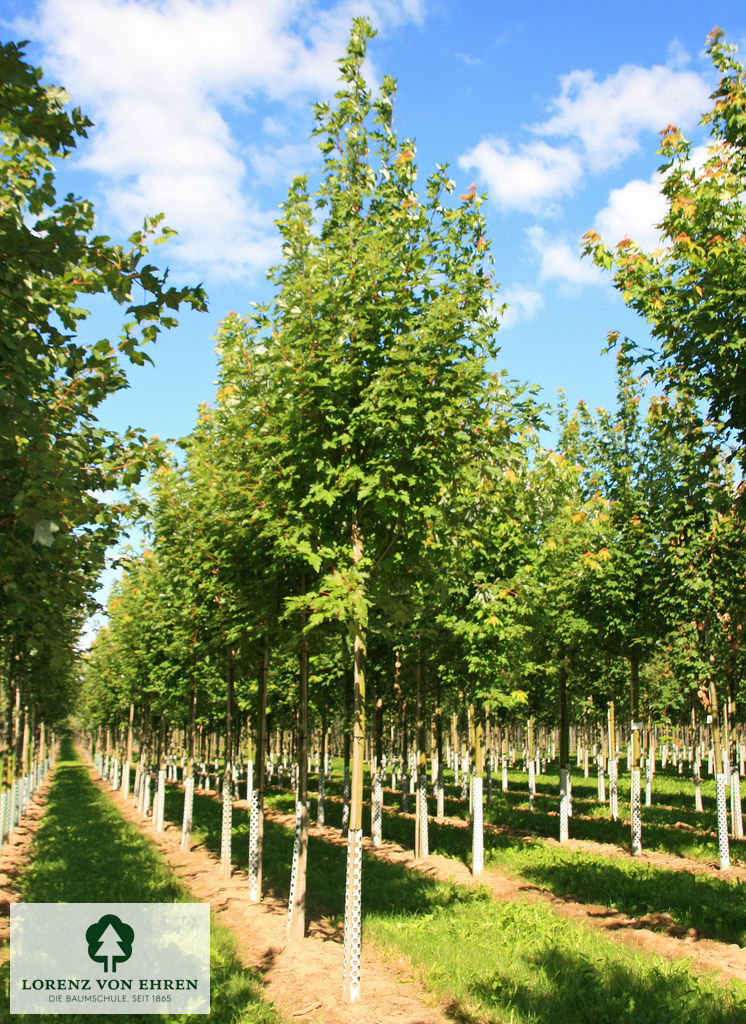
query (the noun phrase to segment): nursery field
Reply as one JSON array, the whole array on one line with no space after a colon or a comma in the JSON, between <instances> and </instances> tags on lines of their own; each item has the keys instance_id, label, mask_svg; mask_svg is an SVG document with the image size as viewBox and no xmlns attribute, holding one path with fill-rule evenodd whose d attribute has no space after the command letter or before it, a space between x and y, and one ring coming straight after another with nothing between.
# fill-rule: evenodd
<instances>
[{"instance_id":1,"label":"nursery field","mask_svg":"<svg viewBox=\"0 0 746 1024\"><path fill-rule=\"evenodd\" d=\"M183 902L194 898L170 871L151 843L123 819L106 795L96 787L69 738L64 738L40 826L33 839L29 861L12 881L12 900L35 902ZM225 1024L274 1024L280 1020L262 1000L260 974L247 970L237 959L231 934L213 923L211 930L211 1020ZM0 1021L36 1021L47 1015L10 1015L8 1008L9 961L7 943L3 950L0 973L3 995L0 1011ZM186 1019L184 1015L142 1016L143 1021L159 1019L170 1024ZM87 1021L88 1015L56 1014L48 1018L57 1021ZM96 1016L101 1021L122 1021L120 1014ZM2 913L7 918L8 908L4 902Z\"/></svg>"},{"instance_id":2,"label":"nursery field","mask_svg":"<svg viewBox=\"0 0 746 1024\"><path fill-rule=\"evenodd\" d=\"M582 778L574 782L573 826L585 820L596 852L564 847L545 837L553 821L550 792L558 777L546 774L530 821L518 789L526 777L511 771L509 794L495 793L486 817L492 826L485 831L486 871L479 885L449 881L440 867L444 856L465 867L469 862L470 841L459 800L453 794L447 808L451 819L440 825L430 822L430 858L418 868L391 858L390 844L365 854L363 896L364 939L374 944L402 970L412 971L454 1020L529 1022L624 1020L740 1021L746 1019L746 987L732 976L746 977L746 905L742 884L746 871L718 872L707 807L686 832L688 844L666 843L667 820L681 821L686 781L660 778L656 841L657 854L635 860L615 844L625 842L624 823L606 823L593 812L593 796L584 793ZM331 929L340 928L344 910L345 848L337 836L342 817L341 777L327 785L326 830L315 829L309 843L308 912ZM495 898L493 883L503 875L560 896L568 905L604 906L628 914L633 933L642 928L667 935L667 944L659 953L638 949L548 901L531 899L516 886L513 899ZM293 845L292 821L293 795L276 788L266 794L269 816L265 823L264 881L269 893L287 901ZM194 838L217 854L220 848L221 807L213 795L196 794ZM414 817L392 809L385 812L384 836L411 850L414 833ZM234 814L234 862L240 865L248 839L248 820ZM177 825L181 820L183 797L178 787L168 787L165 815ZM698 945L707 944L713 971L693 970L693 956ZM399 794L388 793L387 800L398 805Z\"/></svg>"},{"instance_id":3,"label":"nursery field","mask_svg":"<svg viewBox=\"0 0 746 1024\"><path fill-rule=\"evenodd\" d=\"M717 871L717 844L713 838L714 786L703 780L703 813L689 811L691 780L656 772L653 806L645 809L646 852L638 859L628 855L622 785L619 822L608 821L608 808L598 804L594 779L573 778L572 842L555 842L557 774L540 775L532 813L528 808L525 774L515 769L508 774L508 792L495 788L485 810L485 870L478 883L471 881L468 811L447 772L445 821L429 823L430 857L413 861L414 816L400 811L401 793L385 790L384 843L375 851L366 840L362 896L363 940L393 977L415 984L424 1019L509 1024L614 1021L656 1022L668 1019L716 1024L746 1021L746 904L743 843L733 844L731 871ZM29 847L28 861L11 881L10 898L38 902L165 902L198 899L189 860L211 859L210 903L240 905L248 900L245 870L250 825L245 801L233 800L232 879L218 882L223 803L214 791L195 792L191 849L177 865L160 854L153 843L178 845L184 802L182 785L166 786L163 834L82 760L68 737L62 746L42 816ZM264 936L252 937L253 968L240 948L247 935L234 921L212 925L212 1020L267 1024L311 1007L304 1020L407 1020L365 997L383 981L369 975L386 969L377 965L363 972L363 995L349 1018L335 1016L315 995L311 973L299 999L274 1010L261 990L277 947L268 942L264 962L256 955ZM326 783L325 826L310 829L307 876L308 936L293 954L302 965L305 947L312 960L320 937L338 953L344 913L346 842L340 837L343 809L341 763L335 760ZM284 927L293 853L294 793L275 785L265 792L263 909ZM335 990L342 981L330 974L322 983ZM311 818L318 813L316 798L310 798ZM2 985L9 983L5 959Z\"/></svg>"}]
</instances>

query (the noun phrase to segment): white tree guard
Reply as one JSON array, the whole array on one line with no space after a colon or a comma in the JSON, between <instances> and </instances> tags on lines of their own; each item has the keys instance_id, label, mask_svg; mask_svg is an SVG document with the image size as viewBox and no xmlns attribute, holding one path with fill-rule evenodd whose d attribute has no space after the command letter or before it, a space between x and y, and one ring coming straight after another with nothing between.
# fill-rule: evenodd
<instances>
[{"instance_id":1,"label":"white tree guard","mask_svg":"<svg viewBox=\"0 0 746 1024\"><path fill-rule=\"evenodd\" d=\"M260 862L259 847L259 791L253 790L250 818L249 845L249 893L251 902L259 902L261 895L259 885L259 866Z\"/></svg>"},{"instance_id":2,"label":"white tree guard","mask_svg":"<svg viewBox=\"0 0 746 1024\"><path fill-rule=\"evenodd\" d=\"M150 800L151 778L150 773L148 772L145 779L145 784L143 792L143 801L142 812L144 817L147 817L150 812Z\"/></svg>"},{"instance_id":3,"label":"white tree guard","mask_svg":"<svg viewBox=\"0 0 746 1024\"><path fill-rule=\"evenodd\" d=\"M485 768L486 788L486 797L488 805L492 803L493 789L492 768L491 755L487 756Z\"/></svg>"},{"instance_id":4,"label":"white tree guard","mask_svg":"<svg viewBox=\"0 0 746 1024\"><path fill-rule=\"evenodd\" d=\"M638 856L642 851L641 832L642 832L641 809L641 772L639 767L634 766L631 771L631 786L630 803L631 823L632 845L632 856Z\"/></svg>"},{"instance_id":5,"label":"white tree guard","mask_svg":"<svg viewBox=\"0 0 746 1024\"><path fill-rule=\"evenodd\" d=\"M345 765L344 770L343 795L342 823L341 827L342 835L345 836L348 834L350 815L350 772L349 765Z\"/></svg>"},{"instance_id":6,"label":"white tree guard","mask_svg":"<svg viewBox=\"0 0 746 1024\"><path fill-rule=\"evenodd\" d=\"M221 873L224 880L231 879L231 847L232 825L232 802L230 781L226 780L223 788L222 805L221 850Z\"/></svg>"},{"instance_id":7,"label":"white tree guard","mask_svg":"<svg viewBox=\"0 0 746 1024\"><path fill-rule=\"evenodd\" d=\"M533 813L536 788L535 775L535 763L533 759L530 759L527 764L528 774L529 808Z\"/></svg>"},{"instance_id":8,"label":"white tree guard","mask_svg":"<svg viewBox=\"0 0 746 1024\"><path fill-rule=\"evenodd\" d=\"M362 869L362 830L351 830L348 835L344 929L343 1001L351 1003L359 999L361 991L361 923Z\"/></svg>"},{"instance_id":9,"label":"white tree guard","mask_svg":"<svg viewBox=\"0 0 746 1024\"><path fill-rule=\"evenodd\" d=\"M731 817L733 825L733 836L738 839L742 839L744 835L740 783L740 775L735 765L731 775Z\"/></svg>"},{"instance_id":10,"label":"white tree guard","mask_svg":"<svg viewBox=\"0 0 746 1024\"><path fill-rule=\"evenodd\" d=\"M383 799L382 770L378 770L375 774L373 787L372 802L372 810L371 839L373 847L380 847L382 840L382 821Z\"/></svg>"},{"instance_id":11,"label":"white tree guard","mask_svg":"<svg viewBox=\"0 0 746 1024\"><path fill-rule=\"evenodd\" d=\"M503 754L501 763L502 775L502 792L507 793L508 791L508 771L507 756Z\"/></svg>"},{"instance_id":12,"label":"white tree guard","mask_svg":"<svg viewBox=\"0 0 746 1024\"><path fill-rule=\"evenodd\" d=\"M453 757L454 785L454 786L458 787L459 783L459 758L458 754L454 750Z\"/></svg>"},{"instance_id":13,"label":"white tree guard","mask_svg":"<svg viewBox=\"0 0 746 1024\"><path fill-rule=\"evenodd\" d=\"M130 762L126 760L123 766L121 786L121 792L124 799L128 799L130 788Z\"/></svg>"},{"instance_id":14,"label":"white tree guard","mask_svg":"<svg viewBox=\"0 0 746 1024\"><path fill-rule=\"evenodd\" d=\"M325 825L325 779L323 773L318 775L318 788L317 811L317 824L321 826Z\"/></svg>"},{"instance_id":15,"label":"white tree guard","mask_svg":"<svg viewBox=\"0 0 746 1024\"><path fill-rule=\"evenodd\" d=\"M418 789L419 819L421 856L425 858L429 856L429 826L427 796L427 777L425 773L421 772L418 777Z\"/></svg>"},{"instance_id":16,"label":"white tree guard","mask_svg":"<svg viewBox=\"0 0 746 1024\"><path fill-rule=\"evenodd\" d=\"M569 837L569 806L570 798L569 794L570 786L570 772L568 768L562 768L560 771L560 834L559 839L560 843L568 841Z\"/></svg>"},{"instance_id":17,"label":"white tree guard","mask_svg":"<svg viewBox=\"0 0 746 1024\"><path fill-rule=\"evenodd\" d=\"M254 765L253 760L249 759L247 763L246 799L250 808L253 799L254 781Z\"/></svg>"},{"instance_id":18,"label":"white tree guard","mask_svg":"<svg viewBox=\"0 0 746 1024\"><path fill-rule=\"evenodd\" d=\"M726 794L726 781L725 774L721 772L716 775L716 792L718 827L719 859L720 870L726 870L730 869L729 845L728 824Z\"/></svg>"},{"instance_id":19,"label":"white tree guard","mask_svg":"<svg viewBox=\"0 0 746 1024\"><path fill-rule=\"evenodd\" d=\"M473 782L473 806L472 829L472 874L475 878L480 876L484 869L484 837L483 814L483 778L475 775Z\"/></svg>"},{"instance_id":20,"label":"white tree guard","mask_svg":"<svg viewBox=\"0 0 746 1024\"><path fill-rule=\"evenodd\" d=\"M286 936L290 936L294 907L300 854L301 840L302 802L297 800L296 805L295 828L288 902L288 906L286 926Z\"/></svg>"},{"instance_id":21,"label":"white tree guard","mask_svg":"<svg viewBox=\"0 0 746 1024\"><path fill-rule=\"evenodd\" d=\"M610 816L612 820L618 820L618 758L614 758L609 761L609 796Z\"/></svg>"},{"instance_id":22,"label":"white tree guard","mask_svg":"<svg viewBox=\"0 0 746 1024\"><path fill-rule=\"evenodd\" d=\"M695 762L693 771L695 791L695 811L699 812L703 812L703 807L701 791L701 774L699 757Z\"/></svg>"},{"instance_id":23,"label":"white tree guard","mask_svg":"<svg viewBox=\"0 0 746 1024\"><path fill-rule=\"evenodd\" d=\"M190 850L193 813L194 783L194 776L186 778L184 789L184 802L182 827L181 850Z\"/></svg>"},{"instance_id":24,"label":"white tree guard","mask_svg":"<svg viewBox=\"0 0 746 1024\"><path fill-rule=\"evenodd\" d=\"M158 775L157 802L157 807L156 828L159 832L163 830L164 822L165 786L165 770L159 770Z\"/></svg>"},{"instance_id":25,"label":"white tree guard","mask_svg":"<svg viewBox=\"0 0 746 1024\"><path fill-rule=\"evenodd\" d=\"M441 766L439 766L437 788L437 799L436 814L439 819L444 818L444 791L443 770Z\"/></svg>"},{"instance_id":26,"label":"white tree guard","mask_svg":"<svg viewBox=\"0 0 746 1024\"><path fill-rule=\"evenodd\" d=\"M606 796L605 775L603 758L600 758L598 763L597 774L597 788L598 802L602 804L606 802Z\"/></svg>"},{"instance_id":27,"label":"white tree guard","mask_svg":"<svg viewBox=\"0 0 746 1024\"><path fill-rule=\"evenodd\" d=\"M646 790L645 803L647 807L652 806L652 765L650 755L646 760Z\"/></svg>"},{"instance_id":28,"label":"white tree guard","mask_svg":"<svg viewBox=\"0 0 746 1024\"><path fill-rule=\"evenodd\" d=\"M460 796L462 802L467 802L469 797L468 786L468 773L465 762L464 764L462 764Z\"/></svg>"},{"instance_id":29,"label":"white tree guard","mask_svg":"<svg viewBox=\"0 0 746 1024\"><path fill-rule=\"evenodd\" d=\"M408 773L404 772L401 777L401 784L402 788L400 805L402 813L408 813L409 807L410 781Z\"/></svg>"}]
</instances>

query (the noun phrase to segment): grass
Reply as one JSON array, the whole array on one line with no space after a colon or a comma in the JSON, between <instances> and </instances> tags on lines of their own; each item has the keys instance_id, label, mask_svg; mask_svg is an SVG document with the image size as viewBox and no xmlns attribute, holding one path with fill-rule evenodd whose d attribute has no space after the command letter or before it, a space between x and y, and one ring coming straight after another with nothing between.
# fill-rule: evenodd
<instances>
[{"instance_id":1,"label":"grass","mask_svg":"<svg viewBox=\"0 0 746 1024\"><path fill-rule=\"evenodd\" d=\"M486 865L541 886L558 895L570 897L578 902L597 904L637 917L669 913L672 925L684 931L694 927L701 937L746 946L746 889L736 880L704 874L665 869L618 857L580 853L545 843L539 838L529 838L486 831L484 839ZM471 863L471 831L431 821L429 827L430 851ZM388 810L384 815L384 836L408 848L414 845L414 821ZM267 797L270 805L288 813L293 810L293 794L274 792ZM326 806L326 824L341 825L341 804L331 801ZM649 925L654 929L667 931L668 921L654 920Z\"/></svg>"},{"instance_id":2,"label":"grass","mask_svg":"<svg viewBox=\"0 0 746 1024\"><path fill-rule=\"evenodd\" d=\"M633 951L576 922L560 917L550 906L540 903L494 901L486 892L444 883L365 853L363 875L363 908L365 936L391 957L407 957L427 988L448 1005L451 1018L464 1024L567 1024L595 1024L602 1020L655 1024L672 1019L681 1024L742 1024L746 1018L746 988L736 982L726 985L692 973L687 959L674 964ZM312 835L309 841L308 884L308 912L334 926L342 923L346 850ZM265 823L264 885L273 895L287 898L293 832L267 819ZM221 814L217 800L195 793L195 833L215 853L219 849ZM234 814L233 860L245 866L248 840L247 814ZM165 812L174 822L180 820L183 797L179 790L168 789ZM293 798L272 793L271 802L289 810Z\"/></svg>"},{"instance_id":3,"label":"grass","mask_svg":"<svg viewBox=\"0 0 746 1024\"><path fill-rule=\"evenodd\" d=\"M172 873L156 849L137 829L125 822L110 800L91 782L89 773L78 757L69 738L63 739L60 756L49 793L45 813L33 844L33 860L17 882L24 902L187 902L192 899ZM211 922L211 1020L219 1024L277 1024L279 1017L261 998L259 974L244 968L236 957L230 932ZM13 1015L12 1021L38 1022L43 1020L89 1022L89 1015L64 1014L60 1015ZM174 1022L205 1019L204 1015L130 1015L129 1020ZM3 990L8 993L9 967L7 959L1 969ZM122 1015L99 1015L96 1020L121 1024ZM6 999L0 1010L0 1021L11 1021Z\"/></svg>"}]
</instances>

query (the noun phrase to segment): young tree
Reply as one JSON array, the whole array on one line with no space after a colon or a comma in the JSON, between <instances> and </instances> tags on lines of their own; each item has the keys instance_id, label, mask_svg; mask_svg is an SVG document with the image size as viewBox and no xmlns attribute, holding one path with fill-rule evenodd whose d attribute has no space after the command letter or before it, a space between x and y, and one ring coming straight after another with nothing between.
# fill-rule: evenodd
<instances>
[{"instance_id":1,"label":"young tree","mask_svg":"<svg viewBox=\"0 0 746 1024\"><path fill-rule=\"evenodd\" d=\"M645 354L666 378L670 376L709 403L711 420L720 420L737 433L741 463L746 462L746 377L743 366L746 263L746 202L746 80L743 66L734 57L735 48L726 44L720 28L709 34L706 48L722 77L713 96L713 108L703 116L702 123L710 128L711 138L703 164L694 163L692 145L674 125L662 130L662 192L668 205L661 226L662 248L647 255L629 237L621 240L613 251L592 231L585 235L585 252L592 255L597 264L613 272L615 287L623 294L625 302L648 320L653 337L660 342L660 351Z\"/></svg>"},{"instance_id":2,"label":"young tree","mask_svg":"<svg viewBox=\"0 0 746 1024\"><path fill-rule=\"evenodd\" d=\"M383 581L380 570L398 544L421 549L427 533L428 510L444 486L475 472L489 407L489 380L484 367L496 326L483 217L474 187L453 207L446 202L455 185L440 166L427 182L424 197L417 193L414 143L397 140L393 127L394 81L386 76L374 100L361 72L368 40L374 35L366 19L355 19L342 68L342 86L333 105L317 104L315 133L324 157L321 185L312 196L305 179L295 179L278 224L283 238L283 262L272 276L278 293L272 304L252 318L251 359L272 385L256 408L262 453L259 487L267 528L279 546L305 568L306 586L288 606L308 613L308 629L333 619L347 631L353 653L354 689L351 811L349 832L344 997L350 1001L359 997L360 897L365 670L369 615Z\"/></svg>"}]
</instances>

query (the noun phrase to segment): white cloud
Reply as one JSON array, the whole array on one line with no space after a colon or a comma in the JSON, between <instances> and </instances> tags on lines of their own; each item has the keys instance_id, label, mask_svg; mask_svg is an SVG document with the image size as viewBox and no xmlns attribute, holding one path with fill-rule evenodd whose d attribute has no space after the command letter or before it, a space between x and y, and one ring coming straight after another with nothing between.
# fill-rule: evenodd
<instances>
[{"instance_id":1,"label":"white cloud","mask_svg":"<svg viewBox=\"0 0 746 1024\"><path fill-rule=\"evenodd\" d=\"M530 245L540 258L539 281L557 280L572 286L600 285L606 283L599 269L588 260L582 260L580 256L580 240L572 244L563 238L549 235L541 226L533 226L526 231Z\"/></svg>"},{"instance_id":2,"label":"white cloud","mask_svg":"<svg viewBox=\"0 0 746 1024\"><path fill-rule=\"evenodd\" d=\"M501 303L506 303L507 307L502 315L499 328L504 331L509 329L519 322L533 319L544 305L544 297L539 291L519 285L512 285L500 290L498 297Z\"/></svg>"},{"instance_id":3,"label":"white cloud","mask_svg":"<svg viewBox=\"0 0 746 1024\"><path fill-rule=\"evenodd\" d=\"M556 112L551 118L534 128L539 134L577 139L583 146L590 168L597 171L617 165L639 148L639 135L645 131L658 132L670 122L679 126L693 124L707 105L710 90L701 75L658 65L649 68L627 65L599 82L591 70L575 70L560 78L561 92L551 105Z\"/></svg>"},{"instance_id":4,"label":"white cloud","mask_svg":"<svg viewBox=\"0 0 746 1024\"><path fill-rule=\"evenodd\" d=\"M256 178L264 182L274 182L285 179L289 184L292 177L305 172L314 162L318 155L317 146L312 142L306 143L290 143L269 148L251 147L249 151L249 162Z\"/></svg>"},{"instance_id":5,"label":"white cloud","mask_svg":"<svg viewBox=\"0 0 746 1024\"><path fill-rule=\"evenodd\" d=\"M658 132L671 122L685 128L696 122L708 103L709 87L701 75L675 67L658 65L648 68L628 65L599 81L591 70L574 70L560 78L560 93L550 102L547 120L530 127L535 139L514 146L503 139L485 138L458 159L460 166L476 170L488 188L490 199L504 209L555 211L555 201L575 191L587 173L599 173L617 166L639 148L641 135L646 132ZM681 63L684 56L674 47L671 57ZM557 138L557 145L550 144L535 136Z\"/></svg>"},{"instance_id":6,"label":"white cloud","mask_svg":"<svg viewBox=\"0 0 746 1024\"><path fill-rule=\"evenodd\" d=\"M633 180L622 187L611 191L606 205L596 216L594 227L606 244L613 247L620 240L627 237L638 243L642 250L650 251L661 246L661 236L655 225L661 222L667 209L666 201L661 192L661 177L656 173L649 181Z\"/></svg>"},{"instance_id":7,"label":"white cloud","mask_svg":"<svg viewBox=\"0 0 746 1024\"><path fill-rule=\"evenodd\" d=\"M256 145L249 151L250 167L222 112L226 106L254 115L252 107L269 100L281 106L261 126L267 134L279 135L285 113L302 99L328 94L335 87L338 73L336 61L345 48L352 14L367 14L381 29L424 17L424 0L338 0L324 11L309 0L121 0L41 0L34 21L20 24L21 31L45 45L44 67L48 77L61 82L96 123L84 150L83 165L101 175L107 205L126 230L137 227L143 215L165 210L167 220L181 235L169 248L169 257L236 278L265 267L278 252L273 210L262 210L251 197L252 171L262 179L288 180L301 167L302 153L298 146L286 146L279 153L268 138L264 155Z\"/></svg>"},{"instance_id":8,"label":"white cloud","mask_svg":"<svg viewBox=\"0 0 746 1024\"><path fill-rule=\"evenodd\" d=\"M579 155L569 147L554 147L541 141L537 141L522 145L518 150L512 150L509 143L502 139L485 139L459 158L459 165L465 169L475 169L486 183L490 199L503 208L534 210L561 195L571 192L583 175Z\"/></svg>"}]
</instances>

